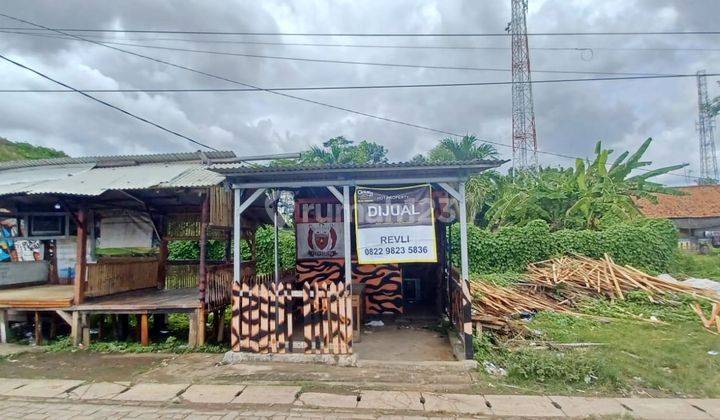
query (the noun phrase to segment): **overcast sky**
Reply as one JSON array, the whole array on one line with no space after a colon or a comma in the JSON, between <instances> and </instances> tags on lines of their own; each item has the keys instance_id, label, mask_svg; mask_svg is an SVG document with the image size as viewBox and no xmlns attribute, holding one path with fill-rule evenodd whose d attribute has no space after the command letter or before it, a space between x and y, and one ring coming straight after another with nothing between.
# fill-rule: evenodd
<instances>
[{"instance_id":1,"label":"overcast sky","mask_svg":"<svg viewBox=\"0 0 720 420\"><path fill-rule=\"evenodd\" d=\"M272 32L402 32L425 33L502 32L510 18L510 0L426 1L172 1L45 1L5 0L0 12L52 27ZM103 93L96 96L220 149L230 149L241 155L299 151L339 134L353 140L373 140L389 148L392 160L405 160L430 149L442 135L261 92L223 93ZM696 78L641 81L613 81L534 85L534 95L538 142L540 150L587 157L598 139L618 150L635 149L647 136L656 139L648 157L658 164L690 163L693 175L698 175ZM1 93L0 98L0 136L61 149L72 155L125 154L196 150L196 146L73 93ZM105 40L194 49L312 58L451 66L510 68L510 49L457 50L260 45L199 42L208 40L424 46L437 45L509 48L509 38L332 38L110 34ZM453 132L476 134L479 138L510 145L511 130L510 85L473 87L297 92L292 94L363 112ZM687 48L720 48L720 36L546 37L530 37L532 47L596 48L591 53L572 50L530 50L534 79L593 77L588 75L543 73L539 70L658 73L720 72L720 51L692 51ZM80 41L0 33L0 53L80 89L151 88L232 88L238 86ZM266 87L509 81L510 72L400 68L288 61L121 47L241 82ZM720 4L717 0L530 0L528 32L609 31L671 31L718 30ZM53 84L8 63L0 63L0 89L57 88ZM541 164L572 164L564 159L540 154ZM720 94L716 76L708 82L711 96ZM676 185L690 182L679 177L665 177L665 181ZM19 23L0 18L0 27L18 27ZM503 157L510 157L510 148L498 147ZM194 39L198 42L171 41L167 38ZM649 48L679 48L660 51Z\"/></svg>"}]
</instances>

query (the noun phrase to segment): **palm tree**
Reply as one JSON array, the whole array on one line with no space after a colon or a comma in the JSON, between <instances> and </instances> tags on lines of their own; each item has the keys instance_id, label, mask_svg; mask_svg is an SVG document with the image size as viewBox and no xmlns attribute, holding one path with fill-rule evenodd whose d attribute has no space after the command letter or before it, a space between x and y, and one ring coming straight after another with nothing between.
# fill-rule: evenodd
<instances>
[{"instance_id":1,"label":"palm tree","mask_svg":"<svg viewBox=\"0 0 720 420\"><path fill-rule=\"evenodd\" d=\"M499 155L495 147L490 144L481 142L475 135L465 135L459 140L452 138L445 138L441 140L439 144L430 151L427 159L434 162L451 161L463 161L483 159L496 159Z\"/></svg>"}]
</instances>

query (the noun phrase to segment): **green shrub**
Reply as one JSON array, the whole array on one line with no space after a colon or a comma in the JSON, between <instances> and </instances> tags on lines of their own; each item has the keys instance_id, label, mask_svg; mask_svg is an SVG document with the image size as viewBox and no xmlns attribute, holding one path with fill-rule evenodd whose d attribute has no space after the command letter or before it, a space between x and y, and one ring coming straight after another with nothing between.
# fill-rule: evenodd
<instances>
[{"instance_id":1,"label":"green shrub","mask_svg":"<svg viewBox=\"0 0 720 420\"><path fill-rule=\"evenodd\" d=\"M262 274L266 273L270 273L274 271L274 228L271 226L263 226L257 229L255 237L256 251L257 260L256 265L257 272ZM294 230L290 229L281 229L279 232L279 248L280 264L281 268L293 268L296 264L295 260L296 256L295 247L296 247Z\"/></svg>"},{"instance_id":2,"label":"green shrub","mask_svg":"<svg viewBox=\"0 0 720 420\"><path fill-rule=\"evenodd\" d=\"M655 273L667 270L673 258L676 249L677 233L672 223L666 220L644 219L630 223L616 223L602 231L586 230L562 230L551 232L546 222L538 220L521 227L514 226L502 228L495 233L473 226L468 226L468 243L470 272L478 274L494 273L510 271L523 272L529 263L543 260L561 255L579 254L594 258L602 258L606 252L619 264L625 264ZM453 265L459 266L460 262L459 250L460 246L459 225L452 226Z\"/></svg>"}]
</instances>

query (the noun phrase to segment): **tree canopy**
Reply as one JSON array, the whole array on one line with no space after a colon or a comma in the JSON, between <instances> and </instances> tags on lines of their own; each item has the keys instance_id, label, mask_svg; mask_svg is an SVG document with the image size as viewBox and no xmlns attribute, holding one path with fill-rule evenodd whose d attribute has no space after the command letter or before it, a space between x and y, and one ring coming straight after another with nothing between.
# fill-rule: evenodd
<instances>
[{"instance_id":1,"label":"tree canopy","mask_svg":"<svg viewBox=\"0 0 720 420\"><path fill-rule=\"evenodd\" d=\"M439 144L430 150L426 159L430 162L457 161L463 161L483 159L493 159L498 157L499 155L495 147L490 144L481 142L475 135L466 135L458 140L450 137L440 140Z\"/></svg>"}]
</instances>

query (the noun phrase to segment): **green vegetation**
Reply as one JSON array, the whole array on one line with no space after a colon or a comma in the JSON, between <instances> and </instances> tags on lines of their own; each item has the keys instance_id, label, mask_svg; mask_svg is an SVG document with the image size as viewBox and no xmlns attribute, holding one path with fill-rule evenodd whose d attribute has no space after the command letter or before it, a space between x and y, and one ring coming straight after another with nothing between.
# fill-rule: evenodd
<instances>
[{"instance_id":1,"label":"green vegetation","mask_svg":"<svg viewBox=\"0 0 720 420\"><path fill-rule=\"evenodd\" d=\"M700 278L706 278L720 281L720 249L714 249L712 253L708 255L702 255L694 253L688 253L679 251L675 254L668 271L672 276L679 279L683 279L691 277Z\"/></svg>"},{"instance_id":2,"label":"green vegetation","mask_svg":"<svg viewBox=\"0 0 720 420\"><path fill-rule=\"evenodd\" d=\"M523 272L529 263L540 261L560 255L579 254L594 258L602 258L604 253L608 253L617 263L657 273L665 271L669 266L676 248L676 232L672 223L666 220L652 220L641 219L628 223L619 223L605 230L570 230L566 229L553 232L545 221L539 220L533 221L523 226L512 226L500 228L496 233L474 226L468 226L468 239L470 266L470 271L477 274L514 272ZM453 226L452 241L455 252L453 256L454 264L459 265L459 226Z\"/></svg>"},{"instance_id":3,"label":"green vegetation","mask_svg":"<svg viewBox=\"0 0 720 420\"><path fill-rule=\"evenodd\" d=\"M720 356L711 353L720 351L720 338L702 328L695 315L683 299L653 304L643 294L631 293L626 301L589 301L580 306L582 312L610 317L620 317L625 319L595 319L548 312L540 312L526 327L537 336L532 340L537 346L514 346L514 341L498 341L495 337L483 336L476 339L477 358L480 362L489 361L507 370L507 377L494 379L502 384L521 387L535 392L616 394L639 393L717 398L720 394ZM628 314L639 315L646 319L652 316L669 323L652 323L628 319ZM563 343L593 343L598 345L575 348L562 346Z\"/></svg>"},{"instance_id":4,"label":"green vegetation","mask_svg":"<svg viewBox=\"0 0 720 420\"><path fill-rule=\"evenodd\" d=\"M64 152L49 148L38 146L23 142L13 142L5 138L0 137L0 161L35 159L40 159L62 157L68 157Z\"/></svg>"},{"instance_id":5,"label":"green vegetation","mask_svg":"<svg viewBox=\"0 0 720 420\"><path fill-rule=\"evenodd\" d=\"M320 146L314 146L302 153L300 159L282 159L273 161L272 165L278 166L291 165L301 165L308 166L330 164L365 164L384 163L388 161L387 157L388 151L380 144L362 139L360 143L356 144L342 136L337 136L326 141Z\"/></svg>"},{"instance_id":6,"label":"green vegetation","mask_svg":"<svg viewBox=\"0 0 720 420\"><path fill-rule=\"evenodd\" d=\"M495 197L484 216L484 223L491 227L526 224L535 219L545 220L553 229L570 228L600 229L622 221L630 221L641 217L634 200L641 198L656 202L658 194L680 194L677 190L650 181L650 179L684 167L686 164L670 166L642 172L636 175L630 175L652 164L641 159L653 141L649 138L632 154L628 151L623 152L610 164L608 159L614 150L602 148L601 142L596 143L595 158L592 162L578 159L574 168L560 169L549 168L539 169L537 173L527 172L512 173L496 181L496 192L486 193Z\"/></svg>"},{"instance_id":7,"label":"green vegetation","mask_svg":"<svg viewBox=\"0 0 720 420\"><path fill-rule=\"evenodd\" d=\"M221 345L208 344L198 347L188 347L187 343L179 341L175 336L169 336L165 341L144 346L137 342L133 341L102 341L92 342L88 348L81 350L74 346L69 337L61 337L46 346L47 351L56 352L61 352L68 351L72 352L79 351L86 351L104 353L174 353L178 354L189 353L223 353L229 350L229 346Z\"/></svg>"}]
</instances>

